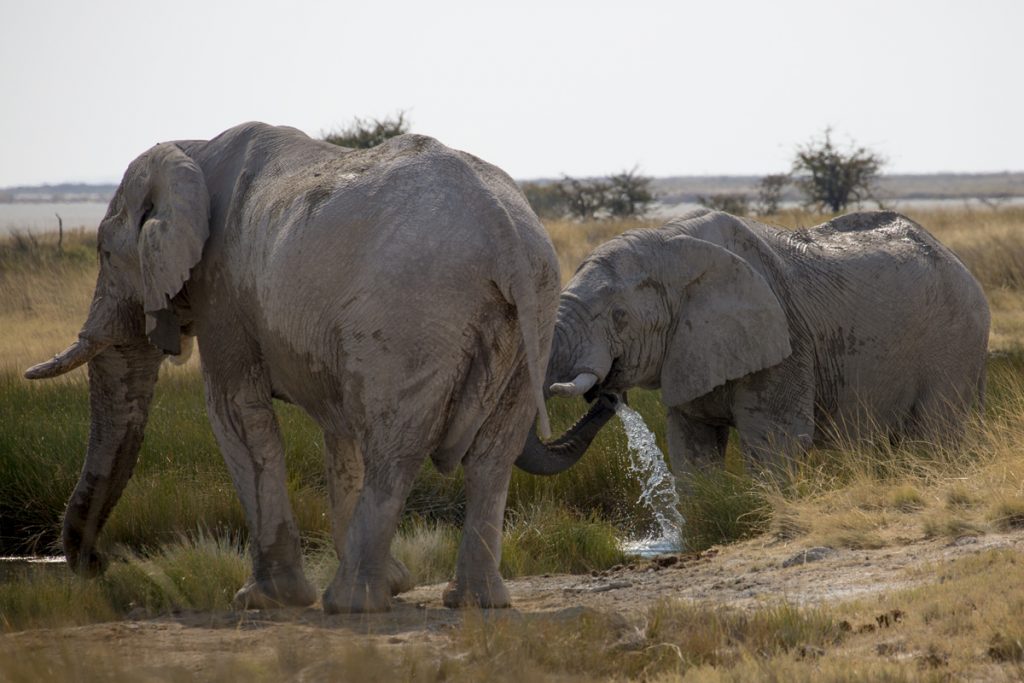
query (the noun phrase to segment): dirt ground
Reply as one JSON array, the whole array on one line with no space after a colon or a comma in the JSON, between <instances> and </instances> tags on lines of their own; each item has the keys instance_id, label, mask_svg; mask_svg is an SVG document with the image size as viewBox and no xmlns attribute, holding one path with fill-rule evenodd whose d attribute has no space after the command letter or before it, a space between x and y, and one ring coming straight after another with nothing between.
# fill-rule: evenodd
<instances>
[{"instance_id":1,"label":"dirt ground","mask_svg":"<svg viewBox=\"0 0 1024 683\"><path fill-rule=\"evenodd\" d=\"M662 556L592 575L557 575L528 577L507 582L515 607L495 612L496 618L535 618L571 619L588 610L621 614L626 621L638 621L651 605L666 599L678 598L743 608L778 600L801 605L831 604L926 583L932 573L913 570L995 548L1007 548L1024 553L1024 532L925 541L874 550L813 548L764 538L698 553ZM135 665L165 671L170 667L188 676L208 674L227 658L280 656L281 643L312 642L326 648L367 642L384 651L414 645L431 650L447 649L454 629L468 613L444 609L440 600L443 584L421 586L396 598L391 612L385 614L326 616L318 609L216 613L183 613L163 618L141 618L81 627L13 633L1 638L21 651L86 648L131 657Z\"/></svg>"}]
</instances>

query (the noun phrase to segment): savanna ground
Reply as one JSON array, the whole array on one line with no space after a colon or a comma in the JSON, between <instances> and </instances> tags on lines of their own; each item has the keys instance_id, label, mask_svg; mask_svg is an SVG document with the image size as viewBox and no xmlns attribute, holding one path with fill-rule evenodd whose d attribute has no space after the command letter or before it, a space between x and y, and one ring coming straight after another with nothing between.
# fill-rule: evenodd
<instances>
[{"instance_id":1,"label":"savanna ground","mask_svg":"<svg viewBox=\"0 0 1024 683\"><path fill-rule=\"evenodd\" d=\"M636 503L640 484L627 474L629 457L621 427L609 424L581 463L558 478L534 478L516 472L510 490L502 566L515 604L512 610L452 612L440 606L440 591L453 566L462 502L461 478L441 476L424 466L393 549L421 584L382 615L326 616L319 610L231 612L229 599L248 574L242 514L206 420L195 362L163 370L136 474L104 532L104 548L117 559L101 580L79 581L60 564L17 569L0 578L0 680L463 680L925 680L955 678L1018 681L1024 672L1024 209L909 212L961 256L985 287L993 312L987 407L962 446L950 451L916 443L900 449L857 446L809 453L789 482L770 485L749 477L733 445L722 476L696 482L694 495L682 503L688 552L649 560L625 557L617 540L650 532L651 514ZM87 386L82 369L63 379L29 384L20 371L67 346L85 317L95 276L94 235L74 234L59 253L52 238L15 237L0 246L0 554L54 553L63 506L80 469L88 427ZM309 576L323 588L336 566L329 545L319 432L297 409L278 406L288 450L291 495L306 544ZM548 223L566 278L593 246L639 222ZM631 400L664 445L664 420L656 392L633 392ZM552 404L553 427L564 428L583 409L579 403ZM789 227L813 226L824 217L792 211L768 221Z\"/></svg>"}]
</instances>

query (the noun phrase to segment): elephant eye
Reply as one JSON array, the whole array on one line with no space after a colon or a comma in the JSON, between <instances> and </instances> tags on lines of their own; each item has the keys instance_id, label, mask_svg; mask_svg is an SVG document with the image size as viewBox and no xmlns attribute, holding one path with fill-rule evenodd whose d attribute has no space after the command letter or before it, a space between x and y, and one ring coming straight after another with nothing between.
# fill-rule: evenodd
<instances>
[{"instance_id":1,"label":"elephant eye","mask_svg":"<svg viewBox=\"0 0 1024 683\"><path fill-rule=\"evenodd\" d=\"M617 332L621 332L627 325L627 313L624 309L619 308L612 310L612 322Z\"/></svg>"}]
</instances>

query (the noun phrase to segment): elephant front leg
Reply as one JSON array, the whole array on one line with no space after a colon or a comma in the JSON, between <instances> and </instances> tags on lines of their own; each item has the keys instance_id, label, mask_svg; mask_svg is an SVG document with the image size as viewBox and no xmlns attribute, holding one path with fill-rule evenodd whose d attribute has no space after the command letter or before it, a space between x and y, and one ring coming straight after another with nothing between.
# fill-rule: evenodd
<instances>
[{"instance_id":1,"label":"elephant front leg","mask_svg":"<svg viewBox=\"0 0 1024 683\"><path fill-rule=\"evenodd\" d=\"M331 510L331 521L332 537L339 560L343 558L347 531L363 486L365 470L362 455L355 440L324 432L326 481ZM412 575L402 563L389 554L386 572L390 595L396 595L411 589L414 585Z\"/></svg>"},{"instance_id":2,"label":"elephant front leg","mask_svg":"<svg viewBox=\"0 0 1024 683\"><path fill-rule=\"evenodd\" d=\"M805 372L798 376L802 381L755 384L738 388L734 397L733 414L740 441L740 446L749 463L753 464L760 472L781 482L789 476L800 457L812 446L815 432L813 395L809 374Z\"/></svg>"},{"instance_id":3,"label":"elephant front leg","mask_svg":"<svg viewBox=\"0 0 1024 683\"><path fill-rule=\"evenodd\" d=\"M669 455L677 488L682 497L692 494L694 477L720 470L724 467L725 452L728 441L729 430L727 426L713 425L700 421L688 416L678 408L669 408L667 416L667 436Z\"/></svg>"},{"instance_id":4,"label":"elephant front leg","mask_svg":"<svg viewBox=\"0 0 1024 683\"><path fill-rule=\"evenodd\" d=\"M250 543L253 561L253 574L250 580L235 596L234 603L239 608L268 608L286 606L308 606L316 600L316 591L303 575L298 528L293 516L286 488L286 472L282 442L268 389L258 380L249 380L231 389L226 389L207 374L207 404L212 426L244 508L250 533Z\"/></svg>"}]
</instances>

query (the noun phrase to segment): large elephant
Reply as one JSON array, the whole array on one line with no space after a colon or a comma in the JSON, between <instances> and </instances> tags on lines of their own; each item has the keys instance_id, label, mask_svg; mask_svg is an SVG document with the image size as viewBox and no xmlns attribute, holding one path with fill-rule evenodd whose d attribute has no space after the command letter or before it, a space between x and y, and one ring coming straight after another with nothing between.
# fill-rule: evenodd
<instances>
[{"instance_id":1,"label":"large elephant","mask_svg":"<svg viewBox=\"0 0 1024 683\"><path fill-rule=\"evenodd\" d=\"M349 150L311 139L296 129L248 122L209 140L158 144L130 164L99 228L100 269L94 299L78 340L58 357L27 370L27 378L54 377L88 361L92 426L85 464L64 518L63 541L69 566L83 575L101 572L105 563L96 550L97 536L133 472L159 367L166 355L179 353L182 336L198 340L209 418L246 512L254 574L235 597L240 606L309 605L317 598L301 567L299 535L287 495L284 454L272 397L301 406L323 428L333 536L341 564L322 601L327 612L384 610L409 576L390 555L390 543L415 475L428 455L443 473L464 466L467 510L455 576L444 595L445 604L499 607L510 603L498 571L502 520L511 468L535 416L547 431L542 385L557 305L559 270L549 238L515 183L498 168L421 135L402 135L370 150Z\"/></svg>"},{"instance_id":2,"label":"large elephant","mask_svg":"<svg viewBox=\"0 0 1024 683\"><path fill-rule=\"evenodd\" d=\"M989 310L980 286L958 258L915 222L891 211L849 214L808 230L786 231L723 213L700 210L655 229L630 231L600 246L583 262L561 295L546 382L549 393L597 398L587 416L552 446L531 435L517 465L536 474L556 474L575 463L603 423L614 413L614 399L608 397L631 387L660 388L667 411L668 448L678 482L722 459L731 427L737 428L744 453L761 464L778 471L810 444L846 444L879 437L944 441L957 438L972 405L983 399Z\"/></svg>"}]
</instances>

